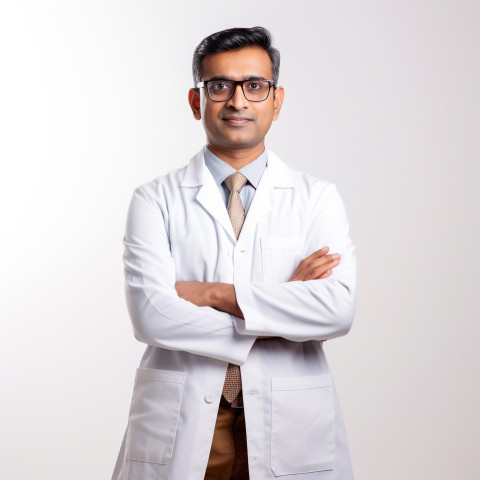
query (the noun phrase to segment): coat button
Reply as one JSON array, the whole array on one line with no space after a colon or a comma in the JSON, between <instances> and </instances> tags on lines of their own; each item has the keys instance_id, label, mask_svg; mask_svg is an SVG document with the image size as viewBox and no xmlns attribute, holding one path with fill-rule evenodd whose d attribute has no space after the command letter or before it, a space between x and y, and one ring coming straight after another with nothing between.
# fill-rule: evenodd
<instances>
[{"instance_id":1,"label":"coat button","mask_svg":"<svg viewBox=\"0 0 480 480\"><path fill-rule=\"evenodd\" d=\"M216 396L212 393L209 393L204 396L205 403L212 403L214 401L215 397Z\"/></svg>"}]
</instances>

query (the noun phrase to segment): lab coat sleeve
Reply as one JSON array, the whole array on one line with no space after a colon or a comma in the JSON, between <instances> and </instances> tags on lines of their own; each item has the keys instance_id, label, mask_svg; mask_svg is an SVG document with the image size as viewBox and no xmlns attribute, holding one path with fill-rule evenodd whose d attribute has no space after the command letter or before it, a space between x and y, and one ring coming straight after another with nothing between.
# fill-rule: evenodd
<instances>
[{"instance_id":1,"label":"lab coat sleeve","mask_svg":"<svg viewBox=\"0 0 480 480\"><path fill-rule=\"evenodd\" d=\"M305 239L304 258L324 246L330 246L330 253L339 252L342 259L329 278L306 281L298 281L279 283L255 282L238 282L234 284L238 304L244 316L244 320L235 316L235 325L238 332L246 335L277 336L293 341L324 340L344 335L350 330L353 321L356 297L356 265L355 248L349 237L349 227L343 202L334 184L329 184L316 203Z\"/></svg>"},{"instance_id":2,"label":"lab coat sleeve","mask_svg":"<svg viewBox=\"0 0 480 480\"><path fill-rule=\"evenodd\" d=\"M179 297L175 289L176 274L162 208L152 200L140 186L134 192L129 208L124 239L124 256L126 301L135 336L138 340L150 345L167 349L184 351L242 365L246 359L255 338L239 334L236 330L231 315L208 307L200 307Z\"/></svg>"}]
</instances>

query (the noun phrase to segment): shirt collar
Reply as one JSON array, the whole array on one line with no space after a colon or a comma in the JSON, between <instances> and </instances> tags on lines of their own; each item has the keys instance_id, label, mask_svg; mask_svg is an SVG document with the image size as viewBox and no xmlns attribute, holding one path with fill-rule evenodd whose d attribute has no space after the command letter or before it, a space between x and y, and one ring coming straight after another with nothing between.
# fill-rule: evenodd
<instances>
[{"instance_id":1,"label":"shirt collar","mask_svg":"<svg viewBox=\"0 0 480 480\"><path fill-rule=\"evenodd\" d=\"M217 185L219 187L228 176L236 171L229 165L214 154L205 146L204 148L205 164L210 171ZM267 149L264 149L261 155L254 160L243 167L238 171L243 174L254 188L256 189L268 163L268 156Z\"/></svg>"}]
</instances>

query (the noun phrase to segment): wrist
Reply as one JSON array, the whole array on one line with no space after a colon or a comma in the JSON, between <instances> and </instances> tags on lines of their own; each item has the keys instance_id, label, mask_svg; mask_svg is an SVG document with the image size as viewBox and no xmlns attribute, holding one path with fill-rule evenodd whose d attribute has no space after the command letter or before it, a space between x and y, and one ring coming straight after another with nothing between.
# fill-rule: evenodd
<instances>
[{"instance_id":1,"label":"wrist","mask_svg":"<svg viewBox=\"0 0 480 480\"><path fill-rule=\"evenodd\" d=\"M207 287L204 292L205 296L206 304L212 307L220 310L223 303L222 299L223 297L222 293L224 284L217 282L209 282L211 283L206 283Z\"/></svg>"},{"instance_id":2,"label":"wrist","mask_svg":"<svg viewBox=\"0 0 480 480\"><path fill-rule=\"evenodd\" d=\"M235 290L233 284L222 283L216 282L218 283L208 283L209 287L207 289L208 301L208 305L219 310L230 313L243 318L243 314L239 308L236 299Z\"/></svg>"}]
</instances>

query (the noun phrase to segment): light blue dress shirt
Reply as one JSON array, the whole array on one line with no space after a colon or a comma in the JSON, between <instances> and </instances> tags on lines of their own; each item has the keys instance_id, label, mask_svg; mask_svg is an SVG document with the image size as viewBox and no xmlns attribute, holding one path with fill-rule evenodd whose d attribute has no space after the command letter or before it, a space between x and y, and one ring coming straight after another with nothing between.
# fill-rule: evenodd
<instances>
[{"instance_id":1,"label":"light blue dress shirt","mask_svg":"<svg viewBox=\"0 0 480 480\"><path fill-rule=\"evenodd\" d=\"M260 180L268 163L268 156L266 148L262 154L253 161L246 165L238 171L247 178L247 182L240 192L240 197L245 210L245 215L247 213ZM204 148L205 158L205 162L207 167L211 173L218 187L226 207L230 191L224 180L231 174L236 172L236 170L211 152L206 145Z\"/></svg>"}]
</instances>

